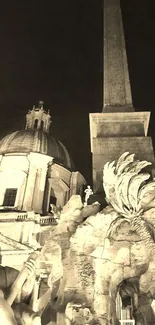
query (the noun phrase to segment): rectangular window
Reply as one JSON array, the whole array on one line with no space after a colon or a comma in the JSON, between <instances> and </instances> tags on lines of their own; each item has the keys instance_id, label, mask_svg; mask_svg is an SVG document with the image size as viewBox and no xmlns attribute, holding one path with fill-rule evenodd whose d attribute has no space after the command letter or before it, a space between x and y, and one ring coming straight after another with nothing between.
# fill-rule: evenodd
<instances>
[{"instance_id":1,"label":"rectangular window","mask_svg":"<svg viewBox=\"0 0 155 325\"><path fill-rule=\"evenodd\" d=\"M17 193L17 189L15 188L9 188L7 189L6 189L4 197L3 206L14 206L16 198Z\"/></svg>"},{"instance_id":2,"label":"rectangular window","mask_svg":"<svg viewBox=\"0 0 155 325\"><path fill-rule=\"evenodd\" d=\"M56 206L57 198L51 195L50 196L49 208L49 212L51 212L51 208L50 204L52 204Z\"/></svg>"}]
</instances>

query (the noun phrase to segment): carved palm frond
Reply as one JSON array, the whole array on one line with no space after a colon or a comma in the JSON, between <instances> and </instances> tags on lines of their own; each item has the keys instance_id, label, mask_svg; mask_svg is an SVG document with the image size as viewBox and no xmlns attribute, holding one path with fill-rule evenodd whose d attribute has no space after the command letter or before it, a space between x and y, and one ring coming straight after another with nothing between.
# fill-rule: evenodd
<instances>
[{"instance_id":1,"label":"carved palm frond","mask_svg":"<svg viewBox=\"0 0 155 325\"><path fill-rule=\"evenodd\" d=\"M150 231L150 224L142 217L143 211L149 209L150 202L155 201L155 181L150 181L150 174L143 171L141 171L152 163L144 161L135 160L134 155L130 155L129 152L125 152L118 160L116 164L114 162L106 164L103 171L103 184L106 195L106 200L113 208L118 214L118 220L116 219L114 224L110 226L109 233L116 230L121 223L126 220L130 225L132 231L136 231L139 236L148 249L151 256L155 257L155 247L154 238Z\"/></svg>"},{"instance_id":2,"label":"carved palm frond","mask_svg":"<svg viewBox=\"0 0 155 325\"><path fill-rule=\"evenodd\" d=\"M106 196L107 202L112 205L115 210L124 217L129 218L140 215L144 209L144 206L147 206L155 197L155 182L150 180L150 174L142 171L143 169L151 164L150 162L144 161L135 160L134 154L129 154L129 152L124 152L118 160L116 164L114 162L105 164L103 172L103 184Z\"/></svg>"},{"instance_id":3,"label":"carved palm frond","mask_svg":"<svg viewBox=\"0 0 155 325\"><path fill-rule=\"evenodd\" d=\"M142 217L138 216L139 217L133 217L130 221L131 230L134 231L136 231L139 236L143 241L143 242L145 245L149 250L150 256L153 257L155 256L155 246L154 237L153 239L150 229L151 231L151 228L149 224L147 224L146 219L145 221Z\"/></svg>"}]
</instances>

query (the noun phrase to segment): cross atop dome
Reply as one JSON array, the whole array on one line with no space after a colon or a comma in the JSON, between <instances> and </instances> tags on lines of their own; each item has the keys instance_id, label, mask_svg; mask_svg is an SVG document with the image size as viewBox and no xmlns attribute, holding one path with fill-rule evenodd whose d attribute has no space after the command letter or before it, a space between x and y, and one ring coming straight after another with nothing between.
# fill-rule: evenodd
<instances>
[{"instance_id":1,"label":"cross atop dome","mask_svg":"<svg viewBox=\"0 0 155 325\"><path fill-rule=\"evenodd\" d=\"M26 116L26 125L25 129L27 130L28 129L37 130L41 130L45 132L49 133L49 130L51 122L51 118L50 111L45 111L43 106L44 102L43 101L39 101L39 104L37 108L34 104L32 110L29 110Z\"/></svg>"}]
</instances>

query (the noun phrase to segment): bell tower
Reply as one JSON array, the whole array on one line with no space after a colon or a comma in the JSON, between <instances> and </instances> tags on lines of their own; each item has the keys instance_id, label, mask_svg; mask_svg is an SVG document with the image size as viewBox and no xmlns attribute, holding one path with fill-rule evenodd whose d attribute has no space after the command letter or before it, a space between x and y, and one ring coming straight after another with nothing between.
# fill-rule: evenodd
<instances>
[{"instance_id":1,"label":"bell tower","mask_svg":"<svg viewBox=\"0 0 155 325\"><path fill-rule=\"evenodd\" d=\"M93 175L93 192L103 191L102 181L104 164L109 161L117 160L122 153L128 151L131 153L135 153L138 159L151 161L155 169L154 155L151 137L147 137L150 117L150 112L136 112L133 106L129 76L127 58L124 35L121 11L120 0L104 0L104 11L103 15L104 29L104 37L103 60L104 64L103 81L103 104L102 113L93 113L89 114L90 128L90 136L92 157Z\"/></svg>"},{"instance_id":2,"label":"bell tower","mask_svg":"<svg viewBox=\"0 0 155 325\"><path fill-rule=\"evenodd\" d=\"M32 110L29 110L29 111L26 116L26 125L25 129L40 130L45 131L43 132L49 133L49 131L51 123L51 119L50 112L46 112L43 107L44 102L43 101L39 101L39 105L36 108L34 104Z\"/></svg>"}]
</instances>

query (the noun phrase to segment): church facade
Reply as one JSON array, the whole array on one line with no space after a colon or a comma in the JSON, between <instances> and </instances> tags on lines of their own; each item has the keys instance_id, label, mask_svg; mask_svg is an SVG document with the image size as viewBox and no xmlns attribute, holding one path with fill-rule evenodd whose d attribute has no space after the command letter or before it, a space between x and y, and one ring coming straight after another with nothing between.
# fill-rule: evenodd
<instances>
[{"instance_id":1,"label":"church facade","mask_svg":"<svg viewBox=\"0 0 155 325\"><path fill-rule=\"evenodd\" d=\"M0 231L1 265L9 265L19 270L29 254L32 250L42 246L50 232L51 226L57 226L57 221L53 216L51 212L51 205L60 211L72 195L77 194L82 195L84 185L87 183L81 173L75 169L74 164L67 150L63 144L52 136L50 134L51 117L49 111L44 110L43 106L43 102L39 102L38 107L33 106L33 109L27 113L25 130L20 130L5 136L0 142Z\"/></svg>"},{"instance_id":2,"label":"church facade","mask_svg":"<svg viewBox=\"0 0 155 325\"><path fill-rule=\"evenodd\" d=\"M50 210L50 204L54 204L54 205L62 208L73 194L82 194L83 186L86 183L84 177L76 170L68 152L64 145L49 134L51 119L50 113L44 110L42 102L40 102L38 107L34 107L26 116L26 125L25 130L17 131L4 137L0 142L0 207L10 207L22 211L34 211L43 215L47 215Z\"/></svg>"}]
</instances>

